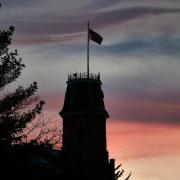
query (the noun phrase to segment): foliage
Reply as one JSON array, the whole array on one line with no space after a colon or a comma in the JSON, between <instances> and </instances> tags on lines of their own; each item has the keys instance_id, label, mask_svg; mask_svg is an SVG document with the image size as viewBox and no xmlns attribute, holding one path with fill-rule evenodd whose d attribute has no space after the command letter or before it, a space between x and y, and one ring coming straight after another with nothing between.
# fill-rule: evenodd
<instances>
[{"instance_id":1,"label":"foliage","mask_svg":"<svg viewBox=\"0 0 180 180\"><path fill-rule=\"evenodd\" d=\"M115 168L115 178L113 179L117 180L123 176L125 171L123 170L125 169L121 168L121 164L119 165ZM129 174L125 179L125 180L129 180L131 175L131 171Z\"/></svg>"},{"instance_id":2,"label":"foliage","mask_svg":"<svg viewBox=\"0 0 180 180\"><path fill-rule=\"evenodd\" d=\"M33 82L29 87L25 88L20 86L13 92L2 94L4 90L8 85L16 80L21 74L22 70L25 66L22 62L22 58L18 58L17 50L12 51L11 52L9 48L14 30L13 25L6 31L0 31L0 90L1 94L0 101L0 142L11 144L12 143L21 143L23 136L22 131L26 127L28 123L35 119L36 115L41 113L44 102L39 100L35 95L35 93L37 90L37 83ZM35 105L32 107L33 102Z\"/></svg>"}]
</instances>

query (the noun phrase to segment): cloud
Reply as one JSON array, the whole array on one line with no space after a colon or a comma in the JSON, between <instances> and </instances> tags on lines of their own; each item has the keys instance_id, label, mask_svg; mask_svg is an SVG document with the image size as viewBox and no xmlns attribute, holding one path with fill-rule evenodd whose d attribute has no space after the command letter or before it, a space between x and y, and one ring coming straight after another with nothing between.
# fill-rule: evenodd
<instances>
[{"instance_id":1,"label":"cloud","mask_svg":"<svg viewBox=\"0 0 180 180\"><path fill-rule=\"evenodd\" d=\"M180 176L178 172L178 168L180 164L180 154L176 155L173 154L168 156L153 157L149 157L139 158L132 160L128 160L124 162L125 169L127 169L130 171L132 171L132 178L133 180L137 179L139 180L143 180L148 178L150 180L161 180L168 179L166 180L179 179L180 177ZM151 149L152 149L152 147L148 147ZM168 149L167 146L166 149Z\"/></svg>"},{"instance_id":2,"label":"cloud","mask_svg":"<svg viewBox=\"0 0 180 180\"><path fill-rule=\"evenodd\" d=\"M71 0L58 2L60 1L55 0L52 2L48 0L44 1L22 1L18 0L13 2L7 1L6 3L8 7L2 8L0 19L1 23L1 26L6 27L10 25L16 25L16 43L33 44L40 44L56 42L68 41L71 39L83 37L86 30L86 23L89 19L92 23L97 29L101 29L105 28L110 27L117 25L121 26L127 23L131 23L138 19L143 19L146 17L157 17L163 15L180 14L180 8L174 7L163 6L162 0L159 6L149 6L144 3L141 6L138 0L136 5L131 5L131 2L129 1L123 6L121 6L117 9L112 9L104 11L100 10L107 6L107 7L116 6L119 4L126 2L124 1L112 1L114 2L106 1L86 1L88 2L80 1L72 6ZM59 38L53 38L58 36L59 34ZM169 23L170 21L165 22Z\"/></svg>"},{"instance_id":3,"label":"cloud","mask_svg":"<svg viewBox=\"0 0 180 180\"><path fill-rule=\"evenodd\" d=\"M34 6L35 3L39 3L37 1L33 0L29 1L19 0L12 0L14 1L6 0L1 0L2 2L3 9L4 8L15 8L19 6L23 7L26 6L31 6L29 5L33 6L32 5Z\"/></svg>"},{"instance_id":4,"label":"cloud","mask_svg":"<svg viewBox=\"0 0 180 180\"><path fill-rule=\"evenodd\" d=\"M108 54L112 54L118 56L125 56L136 55L134 56L142 55L146 54L148 56L152 55L152 56L156 55L157 56L162 55L171 57L179 57L180 55L180 38L167 37L161 36L163 37L153 38L143 38L145 37L139 38L132 38L123 42L119 42L118 44L114 44L105 46L101 49L101 53Z\"/></svg>"},{"instance_id":5,"label":"cloud","mask_svg":"<svg viewBox=\"0 0 180 180\"><path fill-rule=\"evenodd\" d=\"M121 159L125 160L129 159L134 159L157 157L172 155L180 155L178 150L180 145L180 143L177 143L180 132L179 131L179 127L171 126L160 124L132 123L134 122L121 122L112 120L108 121L107 122L107 135L108 149L110 150L111 154L121 157ZM117 142L121 142L122 143L117 143Z\"/></svg>"},{"instance_id":6,"label":"cloud","mask_svg":"<svg viewBox=\"0 0 180 180\"><path fill-rule=\"evenodd\" d=\"M154 102L150 101L151 97L150 95L149 97L146 101L139 98L140 99L134 100L133 98L125 99L123 97L118 99L117 100L111 97L111 100L107 100L106 102L106 106L110 113L110 117L113 119L117 119L118 121L129 122L135 122L151 124L153 123L160 124L168 124L173 126L180 125L180 116L179 112L180 108L180 102L179 104L175 103L172 103L162 102L158 100L154 100ZM105 98L108 99L110 98Z\"/></svg>"},{"instance_id":7,"label":"cloud","mask_svg":"<svg viewBox=\"0 0 180 180\"><path fill-rule=\"evenodd\" d=\"M106 22L108 21L110 24L114 22L127 22L134 19L144 17L142 16L155 15L155 16L163 14L180 13L180 8L165 8L147 7L131 7L129 8L125 8L112 11L109 12L97 13L97 20L99 20L99 23Z\"/></svg>"},{"instance_id":8,"label":"cloud","mask_svg":"<svg viewBox=\"0 0 180 180\"><path fill-rule=\"evenodd\" d=\"M103 1L104 5L101 7L97 5L100 1L89 1L85 3L79 2L73 8L70 1L53 1L52 4L49 0L42 3L34 3L36 1L18 3L21 1L16 1L0 12L2 16L0 18L2 25L15 23L16 27L14 46L18 47L27 66L18 82L26 85L34 80L38 81L40 94L47 95L60 93L62 95L66 87L67 74L73 72L82 72L86 70L86 21L91 20L93 29L97 30L104 38L104 43L103 47L92 45L90 51L90 71L102 73L103 88L105 93L105 98L109 98L114 100L114 105L112 108L113 102L107 102L111 112L111 117L123 120L136 121L166 123L172 124L179 123L178 107L179 101L178 91L180 90L179 80L180 76L179 69L180 64L179 57L180 42L179 35L179 27L176 19L180 16L180 8L170 5L169 0L164 4L160 0L151 5L144 1L140 7L140 1L136 1L136 5L129 1ZM71 10L72 11L64 11L63 8ZM28 47L22 47L25 43ZM140 101L137 107L134 106ZM125 108L122 102L127 105ZM117 108L121 106L121 111ZM144 113L140 113L142 108Z\"/></svg>"},{"instance_id":9,"label":"cloud","mask_svg":"<svg viewBox=\"0 0 180 180\"><path fill-rule=\"evenodd\" d=\"M127 169L132 170L134 175L132 178L141 179L148 177L154 179L163 179L169 177L178 179L178 172L175 166L179 167L179 145L178 143L180 119L180 83L179 85L180 73L179 69L180 65L179 54L180 44L180 27L179 23L180 13L180 0L112 0L79 0L75 2L74 0L33 0L29 1L15 0L2 0L3 6L0 11L0 29L5 29L11 25L15 25L16 29L13 39L13 44L12 48L17 48L26 66L21 76L16 83L7 88L12 89L19 84L25 86L29 85L32 81L37 80L39 88L38 93L42 99L46 100L45 110L49 117L53 117L58 120L60 119L58 113L62 107L66 88L67 74L75 72L82 72L86 71L86 48L87 28L86 24L89 19L92 28L104 37L103 46L97 46L92 42L90 49L90 72L101 72L102 87L105 97L105 105L110 115L110 119L107 124L108 130L108 146L111 156L123 160L123 166L127 159L129 165ZM178 157L178 162L174 160ZM167 162L167 166L163 165ZM161 165L162 169L158 169Z\"/></svg>"},{"instance_id":10,"label":"cloud","mask_svg":"<svg viewBox=\"0 0 180 180\"><path fill-rule=\"evenodd\" d=\"M98 46L91 48L90 67L91 72L101 72L103 85L103 90L105 95L106 105L111 117L123 121L129 121L151 123L180 124L180 117L179 112L180 98L179 94L180 86L179 82L180 74L179 68L180 66L180 62L178 58L160 55L154 55L150 56L146 52L141 55L136 55L132 54L128 55L123 55L112 53L105 54L96 52L103 47ZM17 83L26 85L35 80L38 82L40 95L47 96L51 96L51 94L55 94L58 96L63 97L66 89L67 73L82 72L86 71L86 48L80 47L69 48L68 46L58 46L46 45L48 46L32 47L33 48L27 47L21 49L20 53L24 60L26 67L23 72L22 76ZM48 100L49 104L53 104ZM48 104L46 105L51 108Z\"/></svg>"},{"instance_id":11,"label":"cloud","mask_svg":"<svg viewBox=\"0 0 180 180\"><path fill-rule=\"evenodd\" d=\"M131 170L132 174L132 179L138 179L143 180L148 178L150 180L162 180L166 179L171 180L172 178L179 179L178 168L180 164L180 154L179 150L180 146L178 139L180 135L179 127L160 124L151 124L132 122L127 122L113 121L109 120L107 123L107 140L108 150L111 158L116 158L116 164L122 164L125 171L128 174ZM166 171L163 170L166 169Z\"/></svg>"}]
</instances>

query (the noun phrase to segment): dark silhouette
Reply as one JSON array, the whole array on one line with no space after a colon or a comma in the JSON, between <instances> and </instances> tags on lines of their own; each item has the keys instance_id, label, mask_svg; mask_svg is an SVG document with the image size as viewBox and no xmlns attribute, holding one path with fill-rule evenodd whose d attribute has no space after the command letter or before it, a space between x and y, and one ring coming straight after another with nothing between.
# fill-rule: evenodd
<instances>
[{"instance_id":1,"label":"dark silhouette","mask_svg":"<svg viewBox=\"0 0 180 180\"><path fill-rule=\"evenodd\" d=\"M32 83L29 87L25 88L20 86L14 91L6 93L6 88L9 84L13 82L20 76L22 71L25 66L22 62L22 58L18 58L17 50L11 51L9 50L9 46L11 43L11 39L14 31L14 27L12 25L8 30L4 31L0 31L0 94L1 92L0 101L0 165L1 168L0 173L0 179L6 179L10 178L17 179L25 179L28 173L28 178L35 176L50 173L52 171L45 171L50 164L58 164L53 161L53 163L49 163L52 156L52 147L48 144L37 145L36 139L28 144L24 144L23 140L26 135L24 130L28 123L35 119L36 115L41 113L44 102L39 100L35 94L37 87L37 82ZM42 156L47 161L46 166L42 166L43 164L42 162L40 166L33 162L33 158L37 163L37 159ZM36 172L38 167L41 171ZM41 154L42 150L44 155ZM23 175L27 172L26 176ZM51 153L49 152L51 147ZM53 174L55 174L54 171L53 169ZM42 174L42 170L44 171Z\"/></svg>"},{"instance_id":2,"label":"dark silhouette","mask_svg":"<svg viewBox=\"0 0 180 180\"><path fill-rule=\"evenodd\" d=\"M29 122L31 122L36 116L36 115L41 113L42 107L44 103L43 101L39 101L34 95L37 89L37 82L33 82L28 88L24 88L20 86L13 92L3 94L0 99L0 143L15 144L21 143L21 139L23 138L23 130ZM0 88L1 94L5 87L16 80L21 74L22 69L26 66L22 62L21 58L18 58L17 50L11 52L8 47L11 43L11 38L14 31L14 27L12 26L6 31L0 31ZM28 106L33 104L33 101L35 104L34 108Z\"/></svg>"},{"instance_id":3,"label":"dark silhouette","mask_svg":"<svg viewBox=\"0 0 180 180\"><path fill-rule=\"evenodd\" d=\"M82 73L78 74L76 73L72 75L68 75L67 87L64 104L60 114L63 119L63 140L62 155L64 159L64 169L66 176L68 180L72 179L87 180L97 180L101 179L106 180L115 180L122 176L124 172L123 168L117 172L115 172L119 167L115 168L115 160L108 157L108 152L106 148L106 120L109 116L105 108L103 99L104 97L103 92L101 86L100 74L91 74ZM129 179L130 175L126 178Z\"/></svg>"},{"instance_id":4,"label":"dark silhouette","mask_svg":"<svg viewBox=\"0 0 180 180\"><path fill-rule=\"evenodd\" d=\"M23 142L26 143L27 143L31 140L32 141L37 143L35 144L44 145L51 145L51 147L56 149L61 147L62 143L62 130L57 123L57 120L54 120L45 116L44 117L43 111L41 114L36 120L29 123L25 130L26 132L24 136ZM33 135L33 140L32 138Z\"/></svg>"},{"instance_id":5,"label":"dark silhouette","mask_svg":"<svg viewBox=\"0 0 180 180\"><path fill-rule=\"evenodd\" d=\"M1 168L0 173L0 179L16 179L20 180L29 179L60 179L68 180L72 179L87 180L116 180L124 174L124 169L118 170L120 167L115 168L115 160L108 157L108 152L106 148L106 120L109 116L105 108L103 99L104 97L101 85L100 74L75 73L68 76L67 87L63 109L60 113L63 119L63 145L62 150L54 150L49 138L43 140L41 134L48 136L50 131L41 131L37 138L33 139L29 142L24 141L32 130L24 131L28 124L31 123L42 110L44 102L40 100L35 95L37 88L37 83L33 82L29 87L25 88L19 86L15 91L3 94L0 98L0 164ZM11 51L8 48L11 43L11 39L15 28L12 26L6 31L0 31L0 93L4 92L4 88L14 81L20 76L22 71L25 66L22 61L18 56L17 50ZM39 127L37 123L32 128ZM131 174L125 179L128 180ZM60 136L60 134L55 134L55 136Z\"/></svg>"}]
</instances>

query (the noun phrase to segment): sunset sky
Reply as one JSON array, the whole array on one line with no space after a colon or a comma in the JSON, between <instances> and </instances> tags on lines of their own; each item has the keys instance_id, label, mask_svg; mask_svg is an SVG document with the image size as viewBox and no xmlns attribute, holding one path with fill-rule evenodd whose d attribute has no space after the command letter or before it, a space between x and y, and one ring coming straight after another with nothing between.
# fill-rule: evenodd
<instances>
[{"instance_id":1,"label":"sunset sky","mask_svg":"<svg viewBox=\"0 0 180 180\"><path fill-rule=\"evenodd\" d=\"M63 105L67 77L69 73L80 72L86 72L86 59L87 21L90 20L90 27L104 38L102 45L101 47L93 42L90 43L90 72L96 73L101 72L102 87L104 92L106 108L111 117L107 120L107 137L109 154L111 158L116 158L116 162L122 164L127 174L131 171L132 175L131 180L180 180L180 175L179 171L180 165L180 0L27 0L0 0L2 4L0 11L0 29L6 29L11 25L15 25L15 32L11 48L18 49L19 54L26 66L21 76L15 84L9 87L9 91L16 85L21 85L25 86L37 80L39 88L38 93L42 99L46 100L45 111L46 115L58 119L61 123L62 121L58 114Z\"/></svg>"}]
</instances>

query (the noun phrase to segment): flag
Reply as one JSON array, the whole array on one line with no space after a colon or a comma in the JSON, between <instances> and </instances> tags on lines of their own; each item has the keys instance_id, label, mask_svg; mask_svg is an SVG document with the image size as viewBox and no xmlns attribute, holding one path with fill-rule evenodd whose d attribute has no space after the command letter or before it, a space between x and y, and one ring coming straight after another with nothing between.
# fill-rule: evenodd
<instances>
[{"instance_id":1,"label":"flag","mask_svg":"<svg viewBox=\"0 0 180 180\"><path fill-rule=\"evenodd\" d=\"M90 29L89 30L89 39L101 45L103 38L97 33Z\"/></svg>"}]
</instances>

